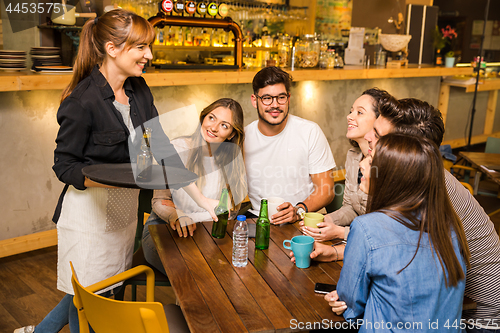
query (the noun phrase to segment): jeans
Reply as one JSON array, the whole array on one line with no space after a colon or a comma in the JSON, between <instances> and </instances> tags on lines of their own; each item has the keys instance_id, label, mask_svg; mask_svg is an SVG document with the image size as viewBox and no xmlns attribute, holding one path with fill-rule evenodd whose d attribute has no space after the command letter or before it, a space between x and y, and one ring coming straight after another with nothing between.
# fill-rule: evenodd
<instances>
[{"instance_id":1,"label":"jeans","mask_svg":"<svg viewBox=\"0 0 500 333\"><path fill-rule=\"evenodd\" d=\"M35 328L35 333L47 333L58 332L65 326L69 323L70 327L70 330L72 333L79 332L79 325L77 309L74 305L73 300L73 295L66 294L58 304Z\"/></svg>"},{"instance_id":2,"label":"jeans","mask_svg":"<svg viewBox=\"0 0 500 333\"><path fill-rule=\"evenodd\" d=\"M144 226L142 237L142 245L144 253L144 256L147 262L165 275L167 275L162 263L160 259L156 248L152 239L150 235L148 226L150 225L163 224L167 223L153 212L152 211L149 217Z\"/></svg>"},{"instance_id":3,"label":"jeans","mask_svg":"<svg viewBox=\"0 0 500 333\"><path fill-rule=\"evenodd\" d=\"M69 323L70 333L79 333L79 324L78 313L73 301L74 295L66 294L58 304L35 328L35 333L56 333ZM109 297L117 293L121 286L120 286L112 290L100 294L100 296ZM89 332L94 333L94 330L89 326Z\"/></svg>"}]
</instances>

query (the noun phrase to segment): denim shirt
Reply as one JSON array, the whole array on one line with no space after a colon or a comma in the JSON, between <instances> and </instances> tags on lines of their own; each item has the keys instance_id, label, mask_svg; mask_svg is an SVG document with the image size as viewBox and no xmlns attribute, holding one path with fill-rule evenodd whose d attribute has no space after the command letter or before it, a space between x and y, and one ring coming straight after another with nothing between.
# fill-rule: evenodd
<instances>
[{"instance_id":1,"label":"denim shirt","mask_svg":"<svg viewBox=\"0 0 500 333\"><path fill-rule=\"evenodd\" d=\"M344 316L347 320L364 320L359 332L391 332L395 331L414 332L448 332L459 331L460 322L465 284L464 278L454 287L446 287L444 274L436 254L430 247L427 234L423 234L418 252L410 265L398 274L411 260L418 244L419 232L411 230L399 222L382 213L376 212L357 217L352 224L344 255L344 263L337 286L339 299L346 302L347 306ZM455 233L452 233L454 250L465 273L466 268Z\"/></svg>"}]
</instances>

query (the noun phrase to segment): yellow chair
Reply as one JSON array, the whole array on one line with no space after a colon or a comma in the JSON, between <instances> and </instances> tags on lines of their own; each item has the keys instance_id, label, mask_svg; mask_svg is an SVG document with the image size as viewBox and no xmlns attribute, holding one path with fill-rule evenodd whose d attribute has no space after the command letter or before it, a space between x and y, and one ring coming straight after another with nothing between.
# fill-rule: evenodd
<instances>
[{"instance_id":1,"label":"yellow chair","mask_svg":"<svg viewBox=\"0 0 500 333\"><path fill-rule=\"evenodd\" d=\"M475 171L475 169L470 167L459 165L453 165L453 162L443 158L443 162L444 168L448 171L450 171L455 168L458 169L462 169L470 171ZM471 185L467 182L459 182L470 191L471 195L473 195L473 189Z\"/></svg>"},{"instance_id":2,"label":"yellow chair","mask_svg":"<svg viewBox=\"0 0 500 333\"><path fill-rule=\"evenodd\" d=\"M72 282L75 295L74 303L78 311L80 332L89 333L89 323L96 333L122 333L126 332L141 333L168 333L189 332L187 324L179 307L173 304L169 304L164 307L160 302L154 302L154 273L148 266L138 266L97 283L85 288L79 283L73 266L70 261L72 272ZM143 273L147 275L147 281L146 302L137 302L119 301L107 298L94 294L94 292L101 290L131 277Z\"/></svg>"},{"instance_id":3,"label":"yellow chair","mask_svg":"<svg viewBox=\"0 0 500 333\"><path fill-rule=\"evenodd\" d=\"M450 171L450 169L459 169L466 170L466 172L475 171L477 171L475 169L467 166L459 165L453 165L453 163L447 160L443 159L444 168ZM467 182L459 182L464 186L470 191L471 195L474 195L474 190L472 186ZM498 209L494 211L489 213L488 216L491 217L499 213L500 213L500 209Z\"/></svg>"}]
</instances>

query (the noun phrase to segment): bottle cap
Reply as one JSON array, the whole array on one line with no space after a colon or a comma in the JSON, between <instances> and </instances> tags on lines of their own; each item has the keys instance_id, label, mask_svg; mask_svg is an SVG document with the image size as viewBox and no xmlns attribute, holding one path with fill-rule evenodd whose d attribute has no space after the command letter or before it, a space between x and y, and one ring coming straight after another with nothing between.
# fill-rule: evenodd
<instances>
[{"instance_id":1,"label":"bottle cap","mask_svg":"<svg viewBox=\"0 0 500 333\"><path fill-rule=\"evenodd\" d=\"M246 216L244 215L238 215L237 217L237 221L246 221Z\"/></svg>"}]
</instances>

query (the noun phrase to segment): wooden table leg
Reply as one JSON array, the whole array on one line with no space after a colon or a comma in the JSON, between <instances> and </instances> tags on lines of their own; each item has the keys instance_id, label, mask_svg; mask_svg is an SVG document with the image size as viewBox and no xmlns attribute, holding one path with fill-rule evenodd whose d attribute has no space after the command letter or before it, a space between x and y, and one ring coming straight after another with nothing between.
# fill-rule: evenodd
<instances>
[{"instance_id":1,"label":"wooden table leg","mask_svg":"<svg viewBox=\"0 0 500 333\"><path fill-rule=\"evenodd\" d=\"M476 172L474 177L474 181L473 194L477 196L479 184L481 176L481 172L477 171Z\"/></svg>"},{"instance_id":2,"label":"wooden table leg","mask_svg":"<svg viewBox=\"0 0 500 333\"><path fill-rule=\"evenodd\" d=\"M489 94L487 106L487 110L485 120L484 130L484 134L492 134L494 122L498 96L498 90L493 90L489 92Z\"/></svg>"}]
</instances>

